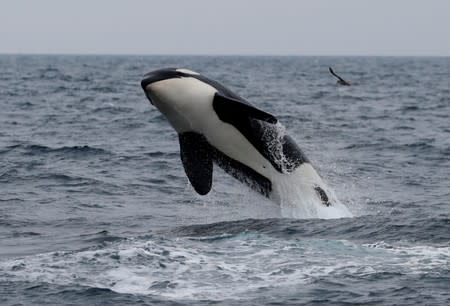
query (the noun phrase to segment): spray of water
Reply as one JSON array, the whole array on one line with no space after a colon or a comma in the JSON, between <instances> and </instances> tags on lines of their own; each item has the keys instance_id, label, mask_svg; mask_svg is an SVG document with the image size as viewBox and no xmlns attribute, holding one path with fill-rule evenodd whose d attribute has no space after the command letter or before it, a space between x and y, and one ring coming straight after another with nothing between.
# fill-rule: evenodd
<instances>
[{"instance_id":1,"label":"spray of water","mask_svg":"<svg viewBox=\"0 0 450 306\"><path fill-rule=\"evenodd\" d=\"M310 163L304 163L297 167L291 163L294 163L284 153L283 149L286 133L285 127L279 123L275 125L265 126L263 137L268 144L268 150L273 158L282 170L282 173L277 172L271 177L272 185L272 199L280 204L282 215L289 218L336 218L353 217L348 208L338 200L333 190L324 182ZM329 205L325 205L317 191L317 187L323 190L327 196Z\"/></svg>"}]
</instances>

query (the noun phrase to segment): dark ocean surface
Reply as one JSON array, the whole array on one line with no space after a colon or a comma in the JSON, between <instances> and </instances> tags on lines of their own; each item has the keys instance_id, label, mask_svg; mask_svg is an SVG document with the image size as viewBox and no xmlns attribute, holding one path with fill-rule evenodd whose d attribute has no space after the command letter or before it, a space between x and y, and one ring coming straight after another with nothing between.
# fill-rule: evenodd
<instances>
[{"instance_id":1,"label":"dark ocean surface","mask_svg":"<svg viewBox=\"0 0 450 306\"><path fill-rule=\"evenodd\" d=\"M328 57L302 57L28 56L0 55L0 305L173 305L288 305L292 304L377 305L449 305L450 298L450 58ZM354 217L339 219L293 219L284 217L279 206L241 184L216 167L212 192L204 197L197 195L189 184L180 161L177 135L165 119L147 100L140 86L142 76L150 70L170 66L189 68L221 82L260 108L277 116ZM328 66L353 83L352 87L340 87L328 72Z\"/></svg>"}]
</instances>

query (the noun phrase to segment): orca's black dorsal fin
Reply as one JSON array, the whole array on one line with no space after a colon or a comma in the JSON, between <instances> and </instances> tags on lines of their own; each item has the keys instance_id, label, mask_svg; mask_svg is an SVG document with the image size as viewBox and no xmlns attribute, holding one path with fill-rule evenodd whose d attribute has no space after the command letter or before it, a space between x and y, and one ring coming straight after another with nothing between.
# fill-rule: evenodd
<instances>
[{"instance_id":1,"label":"orca's black dorsal fin","mask_svg":"<svg viewBox=\"0 0 450 306\"><path fill-rule=\"evenodd\" d=\"M219 118L226 122L234 121L229 119L244 116L270 123L275 124L278 122L277 118L270 114L258 109L244 101L236 100L237 99L227 97L219 93L216 93L213 102L213 107Z\"/></svg>"},{"instance_id":2,"label":"orca's black dorsal fin","mask_svg":"<svg viewBox=\"0 0 450 306\"><path fill-rule=\"evenodd\" d=\"M334 72L332 68L330 66L329 68L329 72L338 79L337 83L341 85L345 85L348 86L352 85L350 83L346 81Z\"/></svg>"},{"instance_id":3,"label":"orca's black dorsal fin","mask_svg":"<svg viewBox=\"0 0 450 306\"><path fill-rule=\"evenodd\" d=\"M181 158L185 172L191 184L197 193L201 195L206 195L211 190L212 184L213 158L210 146L206 139L203 135L193 132L186 132L179 134L180 152Z\"/></svg>"}]
</instances>

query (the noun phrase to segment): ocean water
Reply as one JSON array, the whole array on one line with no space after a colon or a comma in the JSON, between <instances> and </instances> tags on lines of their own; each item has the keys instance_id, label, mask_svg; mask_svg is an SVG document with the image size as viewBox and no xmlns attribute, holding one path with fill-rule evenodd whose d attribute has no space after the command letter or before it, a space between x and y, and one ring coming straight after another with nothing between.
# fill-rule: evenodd
<instances>
[{"instance_id":1,"label":"ocean water","mask_svg":"<svg viewBox=\"0 0 450 306\"><path fill-rule=\"evenodd\" d=\"M450 58L328 57L46 56L0 55L0 305L174 305L291 305L295 304L416 305L449 305L450 296ZM140 87L140 79L150 70L169 66L190 68L221 82L260 108L277 116L342 203L348 207L354 217L337 219L291 218L275 203L252 191L215 167L213 190L205 197L197 196L187 180L180 161L177 135L162 115L149 103ZM338 86L328 71L329 66L355 85L348 87Z\"/></svg>"}]
</instances>

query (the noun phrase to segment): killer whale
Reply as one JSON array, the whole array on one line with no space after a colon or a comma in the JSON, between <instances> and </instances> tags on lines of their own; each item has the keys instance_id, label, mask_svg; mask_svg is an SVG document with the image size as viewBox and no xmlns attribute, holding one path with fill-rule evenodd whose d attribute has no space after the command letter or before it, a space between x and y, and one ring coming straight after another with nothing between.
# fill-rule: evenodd
<instances>
[{"instance_id":1,"label":"killer whale","mask_svg":"<svg viewBox=\"0 0 450 306\"><path fill-rule=\"evenodd\" d=\"M295 175L302 178L302 193L315 197L325 208L334 204L323 181L312 166L309 160L290 136L286 134L283 128L275 116L253 106L249 102L218 82L188 69L164 68L147 73L141 82L141 86L150 102L158 108L179 135L180 155L185 172L195 191L202 196L211 191L214 163L232 176L268 198L279 198L279 194L283 192L277 182Z\"/></svg>"},{"instance_id":2,"label":"killer whale","mask_svg":"<svg viewBox=\"0 0 450 306\"><path fill-rule=\"evenodd\" d=\"M331 67L329 67L329 71L332 75L338 79L336 83L340 85L346 86L350 86L351 84L351 83L345 80L335 73Z\"/></svg>"}]
</instances>

